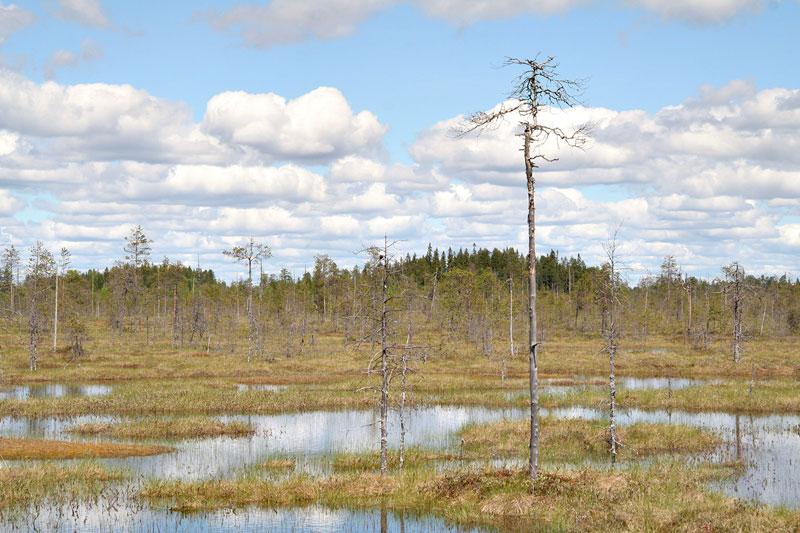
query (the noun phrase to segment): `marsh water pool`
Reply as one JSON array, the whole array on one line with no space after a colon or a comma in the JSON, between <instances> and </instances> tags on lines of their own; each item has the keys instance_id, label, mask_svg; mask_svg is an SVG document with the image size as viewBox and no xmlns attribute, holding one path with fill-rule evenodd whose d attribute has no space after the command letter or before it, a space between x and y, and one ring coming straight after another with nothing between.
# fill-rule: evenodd
<instances>
[{"instance_id":1,"label":"marsh water pool","mask_svg":"<svg viewBox=\"0 0 800 533\"><path fill-rule=\"evenodd\" d=\"M156 456L99 460L104 464L128 468L135 473L135 485L148 478L187 479L225 478L274 456L292 456L295 460L295 470L324 474L330 467L330 455L339 452L359 452L377 449L379 439L378 414L371 410L343 410L255 416L237 415L217 417L223 421L243 421L255 427L254 436L241 438L219 437L170 442L176 452ZM104 506L102 498L93 504L70 505L68 509L59 504L39 507L34 515L40 522L25 525L30 513L2 519L0 529L23 531L33 526L44 530L71 531L77 529L71 521L81 517L86 531L184 531L230 531L244 529L274 531L333 531L343 529L357 531L376 531L385 524L391 530L397 530L401 522L405 531L462 531L431 517L402 517L377 511L334 510L316 507L277 511L251 508L228 512L203 513L189 515L126 503ZM740 460L745 467L741 476L715 488L738 498L793 508L800 508L800 415L749 416L715 412L695 413L629 409L618 411L617 420L620 425L648 422L683 424L713 431L723 437L723 444L705 459L724 462ZM526 418L527 410L434 406L407 411L406 445L438 449L458 447L453 434L467 424ZM110 416L83 416L71 418L0 418L0 436L69 440L112 440L80 437L67 432L73 425L91 422L112 422L131 419ZM706 384L696 380L649 379L641 380L628 378L620 382L626 388L682 388ZM543 410L542 414L563 418L601 419L607 414L602 410L583 407ZM390 447L397 447L399 418L397 412L390 415ZM561 386L552 392L543 387L544 393L561 394L561 388L574 389L584 386L603 386L596 382L589 385Z\"/></svg>"},{"instance_id":2,"label":"marsh water pool","mask_svg":"<svg viewBox=\"0 0 800 533\"><path fill-rule=\"evenodd\" d=\"M440 519L428 516L401 515L379 509L365 510L334 509L318 506L287 509L266 509L254 507L233 510L229 509L211 512L185 513L147 508L116 501L112 511L107 500L101 499L91 504L81 504L77 506L49 507L40 508L38 513L26 512L24 517L0 516L0 531L46 531L64 533L78 531L90 533L114 533L122 531L133 533L169 532L220 533L251 531L282 533L298 532L327 533L346 531L355 533L390 532L420 533L449 532L474 533L486 530L453 526Z\"/></svg>"},{"instance_id":3,"label":"marsh water pool","mask_svg":"<svg viewBox=\"0 0 800 533\"><path fill-rule=\"evenodd\" d=\"M31 398L51 398L99 396L112 393L113 386L96 384L36 384L34 385L21 385L0 387L0 400L9 399L25 400Z\"/></svg>"}]
</instances>

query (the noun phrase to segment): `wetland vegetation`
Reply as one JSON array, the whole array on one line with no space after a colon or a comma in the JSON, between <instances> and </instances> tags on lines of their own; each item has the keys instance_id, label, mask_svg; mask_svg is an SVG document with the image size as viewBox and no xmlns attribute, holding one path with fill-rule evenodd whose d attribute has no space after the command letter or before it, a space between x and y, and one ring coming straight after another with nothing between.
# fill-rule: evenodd
<instances>
[{"instance_id":1,"label":"wetland vegetation","mask_svg":"<svg viewBox=\"0 0 800 533\"><path fill-rule=\"evenodd\" d=\"M800 473L792 460L800 450L799 338L793 320L800 287L784 279L752 279L739 363L732 357L723 281L690 280L667 273L633 287L621 285L621 334L616 355L617 463L609 464L607 357L603 352L603 299L596 297L604 270L551 255L540 257L540 474L532 481L526 474L529 432L528 360L518 339L509 338L509 329L523 330L525 306L510 298L509 286L524 294L524 259L513 251L476 251L398 258L386 288L398 304L387 315L386 341L376 336L375 285L382 275L373 262L348 272L319 255L314 272L304 277L266 276L256 283L221 284L210 274L171 263L118 266L103 273L66 273L60 283L62 316L72 317L72 326L60 328L56 352L40 350L33 372L26 306L54 304L39 284L36 302L25 299L26 283L14 283L16 302L5 320L1 339L0 436L1 528L37 527L69 530L67 506L102 530L109 527L111 503L142 530L161 529L181 516L194 524L242 524L224 517L228 509L262 527L295 527L312 515L338 523L408 524L409 531L430 529L639 531L644 530L797 530L800 526ZM383 463L379 445L381 375L370 362L383 348L388 355L387 452ZM115 292L130 281L136 299Z\"/></svg>"}]
</instances>

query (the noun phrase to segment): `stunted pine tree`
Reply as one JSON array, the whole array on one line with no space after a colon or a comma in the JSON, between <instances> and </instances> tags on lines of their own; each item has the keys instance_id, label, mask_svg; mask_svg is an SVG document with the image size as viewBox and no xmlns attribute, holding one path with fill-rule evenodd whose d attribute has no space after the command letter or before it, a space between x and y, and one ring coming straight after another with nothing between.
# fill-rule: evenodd
<instances>
[{"instance_id":1,"label":"stunted pine tree","mask_svg":"<svg viewBox=\"0 0 800 533\"><path fill-rule=\"evenodd\" d=\"M142 288L141 285L141 268L147 264L151 250L150 244L153 242L145 236L141 226L137 225L125 239L126 243L124 247L126 263L132 268L130 275L125 277L125 281L127 285L126 291L131 299L133 319L133 330L138 332L139 324L139 318L140 312L139 307Z\"/></svg>"},{"instance_id":2,"label":"stunted pine tree","mask_svg":"<svg viewBox=\"0 0 800 533\"><path fill-rule=\"evenodd\" d=\"M126 243L123 250L126 252L125 260L137 269L146 264L150 255L151 249L150 245L153 241L144 236L142 226L138 225L132 229L129 235L125 237Z\"/></svg>"},{"instance_id":3,"label":"stunted pine tree","mask_svg":"<svg viewBox=\"0 0 800 533\"><path fill-rule=\"evenodd\" d=\"M248 297L247 303L248 323L248 348L247 361L250 362L255 349L256 331L253 302L252 268L254 262L271 257L271 249L267 244L255 242L254 238L250 237L249 241L244 246L235 246L230 250L223 251L223 254L230 257L241 264L247 264L248 270L248 279L247 283Z\"/></svg>"},{"instance_id":4,"label":"stunted pine tree","mask_svg":"<svg viewBox=\"0 0 800 533\"><path fill-rule=\"evenodd\" d=\"M544 150L546 144L551 141L578 148L587 141L588 125L579 126L570 131L540 121L540 113L553 108L561 109L576 106L583 86L583 80L563 79L557 71L559 65L552 56L540 61L538 57L532 59L507 58L503 66L522 67L522 72L516 79L507 101L494 110L474 113L454 132L459 137L497 127L504 120L517 120L519 128L516 134L522 139L522 148L528 196L528 222L529 346L530 412L529 473L532 480L538 476L539 432L538 364L538 348L536 302L535 203L535 181L533 172L539 161L552 162L557 159Z\"/></svg>"}]
</instances>

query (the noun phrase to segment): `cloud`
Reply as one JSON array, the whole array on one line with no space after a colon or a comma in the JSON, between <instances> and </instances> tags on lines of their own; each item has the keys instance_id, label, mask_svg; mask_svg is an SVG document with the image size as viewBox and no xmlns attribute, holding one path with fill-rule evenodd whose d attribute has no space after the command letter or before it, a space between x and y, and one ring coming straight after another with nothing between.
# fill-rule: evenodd
<instances>
[{"instance_id":1,"label":"cloud","mask_svg":"<svg viewBox=\"0 0 800 533\"><path fill-rule=\"evenodd\" d=\"M664 20L686 22L692 24L720 24L740 14L757 13L764 9L766 2L762 0L706 0L702 1L688 0L623 0L622 4L645 9L655 13Z\"/></svg>"},{"instance_id":2,"label":"cloud","mask_svg":"<svg viewBox=\"0 0 800 533\"><path fill-rule=\"evenodd\" d=\"M45 79L52 80L55 76L56 70L67 66L74 67L78 64L78 55L73 52L65 50L58 50L54 52L52 57L47 61L43 67L43 70Z\"/></svg>"},{"instance_id":3,"label":"cloud","mask_svg":"<svg viewBox=\"0 0 800 533\"><path fill-rule=\"evenodd\" d=\"M793 179L800 168L800 109L792 104L800 91L785 89L755 90L751 82L735 81L718 88L702 87L700 97L690 98L680 105L667 107L652 115L639 110L625 111L578 107L564 111L544 109L540 115L541 122L570 130L570 124L594 123L593 136L584 150L573 150L548 141L540 152L559 161L543 164L537 171L537 182L543 185L648 184L665 192L685 191L698 196L741 195L752 199L796 195L800 181ZM419 165L438 167L447 175L471 182L485 182L508 185L524 183L520 153L518 117L511 116L495 128L458 140L448 133L463 117L456 117L440 122L421 133L408 151Z\"/></svg>"},{"instance_id":4,"label":"cloud","mask_svg":"<svg viewBox=\"0 0 800 533\"><path fill-rule=\"evenodd\" d=\"M185 162L210 164L297 161L324 163L351 155L372 156L381 153L383 136L387 128L369 111L353 112L342 93L335 88L321 87L289 101L275 94L223 93L210 98L203 123L194 123L190 109L186 104L162 99L129 85L95 84L62 85L52 81L37 84L16 73L0 70L0 122L8 129L30 138L51 139L46 143L36 143L37 155L72 160L126 160L179 163ZM56 68L78 64L77 54L65 52L55 56L50 66L50 75ZM97 51L92 41L85 41L82 58L96 57Z\"/></svg>"},{"instance_id":5,"label":"cloud","mask_svg":"<svg viewBox=\"0 0 800 533\"><path fill-rule=\"evenodd\" d=\"M421 132L409 150L411 163L387 163L381 148L386 127L369 111L354 112L338 89L321 88L291 100L274 94L223 93L210 99L202 122L195 122L189 107L127 85L34 83L18 75L0 71L0 215L10 243L26 245L41 237L51 249L72 248L78 269L121 258L122 238L131 224L141 223L154 242L154 255L193 262L200 252L204 265L225 274L237 271L218 252L251 235L273 246L272 266L301 269L316 252L327 252L344 267L360 261L352 252L387 235L404 241L404 251L421 252L429 242L441 248L526 246L526 193L515 117L476 138L454 139L448 131L461 117L446 119ZM563 255L580 253L589 263L603 260L602 243L620 222L630 264L657 267L664 255L674 254L689 271L718 273L719 265L737 258L754 271L768 271L793 262L800 251L796 228L781 221L786 214L800 213L800 92L779 88L757 90L751 82L738 80L719 87L701 87L695 96L655 112L580 107L567 111L546 110L540 118L565 128L574 123L595 122L594 138L585 151L543 146L560 160L537 169L537 242L541 253L557 248ZM21 211L36 210L42 217L22 223ZM330 165L328 169L305 168L309 163ZM52 197L35 197L45 189Z\"/></svg>"},{"instance_id":6,"label":"cloud","mask_svg":"<svg viewBox=\"0 0 800 533\"><path fill-rule=\"evenodd\" d=\"M161 175L154 180L128 179L122 183L114 182L112 187L128 199L152 202L172 202L179 201L185 204L198 204L203 205L229 203L239 205L256 203L271 199L292 202L319 201L324 200L326 186L322 177L296 165L287 165L280 167L248 167L237 165L228 166L198 165L177 165L168 170L165 177Z\"/></svg>"},{"instance_id":7,"label":"cloud","mask_svg":"<svg viewBox=\"0 0 800 533\"><path fill-rule=\"evenodd\" d=\"M579 107L564 111L544 109L540 116L541 122L567 129L570 124L594 123L593 138L583 152L548 143L540 147L547 156L560 159L535 170L537 193L537 238L541 249L558 248L564 253L580 252L591 261L603 261L601 243L622 221L625 238L636 245L629 249L637 265L657 265L664 250L678 250L686 263L705 272L717 270L720 258L742 260L760 272L770 273L775 266L787 264L789 250L800 251L779 239L791 229L779 223L783 212L796 212L800 202L800 105L800 91L780 88L757 90L750 81L736 80L719 87L702 86L696 96L652 114L637 110L622 111ZM451 186L432 193L432 215L441 219L446 235L458 243L472 234L491 240L495 234L490 225L509 225L509 214L525 214L525 188L517 117L507 117L506 121L476 137L455 138L449 133L464 117L455 117L440 122L420 133L409 151L416 164L449 178ZM598 185L619 187L623 199L589 198L583 191Z\"/></svg>"},{"instance_id":8,"label":"cloud","mask_svg":"<svg viewBox=\"0 0 800 533\"><path fill-rule=\"evenodd\" d=\"M197 15L195 19L204 19L216 31L228 33L237 33L246 45L256 48L267 48L280 43L294 43L312 39L331 39L340 38L354 33L356 26L377 12L393 4L393 0L329 0L322 2L311 0L274 0L265 6L254 5L233 7L227 10L212 9L205 13Z\"/></svg>"},{"instance_id":9,"label":"cloud","mask_svg":"<svg viewBox=\"0 0 800 533\"><path fill-rule=\"evenodd\" d=\"M12 195L10 191L4 189L0 189L0 216L5 217L11 216L15 213L24 208L26 204L22 201Z\"/></svg>"},{"instance_id":10,"label":"cloud","mask_svg":"<svg viewBox=\"0 0 800 533\"><path fill-rule=\"evenodd\" d=\"M114 25L106 15L100 0L58 0L58 8L54 11L54 16L63 20L74 22L85 27L110 28Z\"/></svg>"},{"instance_id":11,"label":"cloud","mask_svg":"<svg viewBox=\"0 0 800 533\"><path fill-rule=\"evenodd\" d=\"M203 124L204 130L226 142L246 146L257 150L271 159L295 159L330 160L352 154L374 154L380 151L383 136L387 129L372 112L364 111L354 114L342 93L337 88L321 87L290 101L274 93L260 94L250 94L243 92L227 92L214 96L208 103Z\"/></svg>"},{"instance_id":12,"label":"cloud","mask_svg":"<svg viewBox=\"0 0 800 533\"><path fill-rule=\"evenodd\" d=\"M10 36L24 29L36 20L36 15L32 12L24 9L14 4L5 5L0 1L0 43L2 43Z\"/></svg>"},{"instance_id":13,"label":"cloud","mask_svg":"<svg viewBox=\"0 0 800 533\"><path fill-rule=\"evenodd\" d=\"M531 15L544 17L568 12L574 9L601 4L600 0L370 0L329 0L323 3L310 0L274 0L264 5L242 5L220 10L215 8L195 14L193 20L206 22L216 31L237 36L247 47L266 49L279 44L342 38L354 34L358 26L376 14L402 4L410 4L430 17L442 20L455 27L462 28L487 20L499 20ZM663 21L677 21L694 25L721 24L741 14L758 13L766 7L766 0L617 0L610 6L619 9L639 9L655 15Z\"/></svg>"},{"instance_id":14,"label":"cloud","mask_svg":"<svg viewBox=\"0 0 800 533\"><path fill-rule=\"evenodd\" d=\"M530 14L544 16L567 12L574 8L591 4L594 0L485 0L469 1L447 0L415 0L414 4L430 16L444 20L451 24L460 27L468 26L480 21L489 20L508 19Z\"/></svg>"},{"instance_id":15,"label":"cloud","mask_svg":"<svg viewBox=\"0 0 800 533\"><path fill-rule=\"evenodd\" d=\"M103 57L103 50L101 45L90 38L85 38L82 44L80 55L74 52L66 50L59 50L55 51L50 59L43 66L44 79L51 80L56 76L56 70L66 67L76 67L80 61L88 62L98 60Z\"/></svg>"}]
</instances>

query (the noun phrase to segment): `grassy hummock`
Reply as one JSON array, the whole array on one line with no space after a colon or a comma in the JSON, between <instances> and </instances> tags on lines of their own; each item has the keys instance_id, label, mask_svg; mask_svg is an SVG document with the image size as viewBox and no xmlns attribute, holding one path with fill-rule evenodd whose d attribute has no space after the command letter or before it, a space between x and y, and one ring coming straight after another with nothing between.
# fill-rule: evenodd
<instances>
[{"instance_id":1,"label":"grassy hummock","mask_svg":"<svg viewBox=\"0 0 800 533\"><path fill-rule=\"evenodd\" d=\"M94 462L89 461L66 465L50 462L27 463L0 468L0 508L19 507L26 506L46 499L70 502L95 495L108 486L127 478L129 474L123 470L105 468Z\"/></svg>"},{"instance_id":2,"label":"grassy hummock","mask_svg":"<svg viewBox=\"0 0 800 533\"><path fill-rule=\"evenodd\" d=\"M586 459L595 460L609 456L609 433L607 421L596 421L581 419L562 419L543 416L540 420L541 461L578 463ZM623 459L669 453L676 454L695 454L711 451L722 442L719 436L705 432L699 428L682 425L641 423L617 428L617 440L623 444L618 449L618 458ZM475 457L495 458L508 457L527 457L530 431L530 421L526 419L511 421L507 420L486 424L470 424L458 432L463 442L464 452Z\"/></svg>"},{"instance_id":3,"label":"grassy hummock","mask_svg":"<svg viewBox=\"0 0 800 533\"><path fill-rule=\"evenodd\" d=\"M10 438L0 437L0 459L9 460L62 459L113 458L156 455L171 452L172 448L161 446L110 443L55 441L21 438Z\"/></svg>"},{"instance_id":4,"label":"grassy hummock","mask_svg":"<svg viewBox=\"0 0 800 533\"><path fill-rule=\"evenodd\" d=\"M383 508L396 512L430 513L462 526L480 526L507 531L576 530L595 531L796 531L800 526L800 513L742 502L708 490L707 484L736 474L738 465L704 465L690 467L679 461L663 461L619 470L591 468L544 470L534 482L520 469L462 468L442 472L432 468L413 468L384 478L374 472L356 471L321 477L297 474L283 480L249 477L237 480L175 481L149 481L140 493L144 499L158 505L168 504L174 510L190 511L256 505L268 508L319 505L354 508Z\"/></svg>"},{"instance_id":5,"label":"grassy hummock","mask_svg":"<svg viewBox=\"0 0 800 533\"><path fill-rule=\"evenodd\" d=\"M239 437L246 437L254 435L254 429L248 424L238 421L234 421L226 423L213 418L205 417L191 417L189 418L163 419L152 419L132 421L124 421L112 423L90 423L77 425L70 428L69 432L80 435L100 435L120 439L164 439L169 440L203 438L222 436Z\"/></svg>"}]
</instances>

